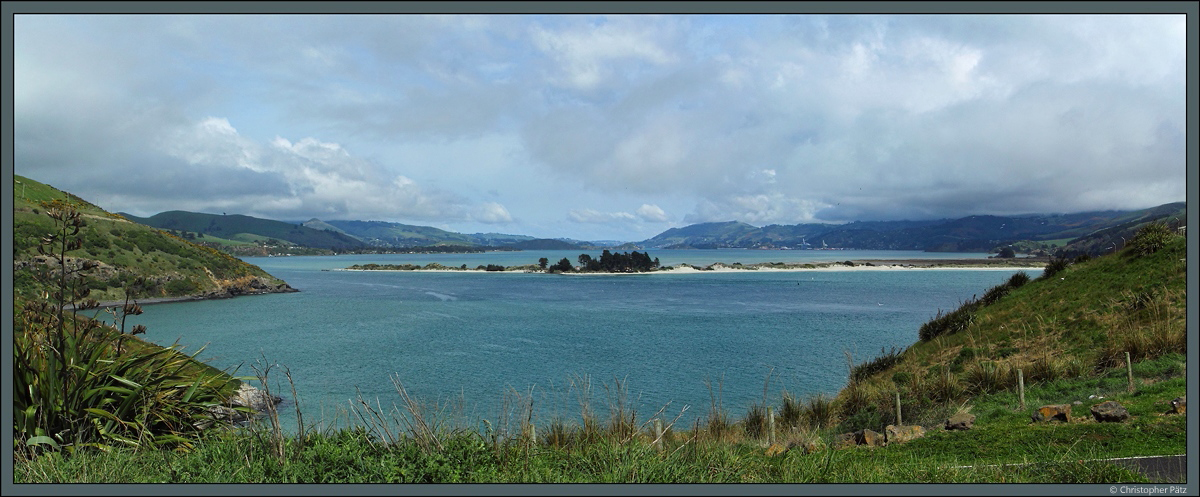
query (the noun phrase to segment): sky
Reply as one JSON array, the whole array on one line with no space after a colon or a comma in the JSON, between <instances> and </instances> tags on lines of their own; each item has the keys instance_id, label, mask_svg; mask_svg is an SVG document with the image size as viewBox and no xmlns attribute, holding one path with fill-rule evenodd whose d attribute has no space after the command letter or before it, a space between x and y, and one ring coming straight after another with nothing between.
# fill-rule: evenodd
<instances>
[{"instance_id":1,"label":"sky","mask_svg":"<svg viewBox=\"0 0 1200 497\"><path fill-rule=\"evenodd\" d=\"M1145 208L1186 199L1186 28L1184 15L562 15L59 15L14 15L14 172L81 196L107 210L145 216L168 210L239 214L283 220L378 220L430 226L465 233L492 232L584 240L642 241L667 229L702 222L742 221L754 225L943 218Z\"/></svg>"}]
</instances>

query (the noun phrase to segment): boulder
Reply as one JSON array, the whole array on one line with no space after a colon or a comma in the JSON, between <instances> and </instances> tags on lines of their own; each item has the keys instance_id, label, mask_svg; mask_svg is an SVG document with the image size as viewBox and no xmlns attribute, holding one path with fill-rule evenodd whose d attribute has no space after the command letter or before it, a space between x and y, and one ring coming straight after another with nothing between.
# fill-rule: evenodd
<instances>
[{"instance_id":1,"label":"boulder","mask_svg":"<svg viewBox=\"0 0 1200 497\"><path fill-rule=\"evenodd\" d=\"M917 425L889 425L885 427L885 441L887 444L902 443L915 439L923 437L925 433L924 427Z\"/></svg>"},{"instance_id":2,"label":"boulder","mask_svg":"<svg viewBox=\"0 0 1200 497\"><path fill-rule=\"evenodd\" d=\"M1172 409L1171 413L1178 414L1186 414L1186 396L1176 398L1171 401Z\"/></svg>"},{"instance_id":3,"label":"boulder","mask_svg":"<svg viewBox=\"0 0 1200 497\"><path fill-rule=\"evenodd\" d=\"M1129 419L1130 415L1126 408L1116 401L1106 401L1092 406L1090 410L1093 417L1099 422L1121 422Z\"/></svg>"},{"instance_id":4,"label":"boulder","mask_svg":"<svg viewBox=\"0 0 1200 497\"><path fill-rule=\"evenodd\" d=\"M974 415L967 413L959 413L952 416L945 421L945 430L967 430L971 429L976 418Z\"/></svg>"},{"instance_id":5,"label":"boulder","mask_svg":"<svg viewBox=\"0 0 1200 497\"><path fill-rule=\"evenodd\" d=\"M259 412L264 411L282 401L281 397L273 395L268 396L266 392L256 388L246 383L242 383L229 402L234 406L238 406L247 407Z\"/></svg>"},{"instance_id":6,"label":"boulder","mask_svg":"<svg viewBox=\"0 0 1200 497\"><path fill-rule=\"evenodd\" d=\"M1041 407L1034 411L1032 418L1034 422L1044 422L1053 421L1070 422L1071 410L1071 404L1058 404L1056 405L1046 405Z\"/></svg>"},{"instance_id":7,"label":"boulder","mask_svg":"<svg viewBox=\"0 0 1200 497\"><path fill-rule=\"evenodd\" d=\"M772 457L784 454L788 451L788 448L782 445L776 443L770 445L766 448L765 453L768 457Z\"/></svg>"},{"instance_id":8,"label":"boulder","mask_svg":"<svg viewBox=\"0 0 1200 497\"><path fill-rule=\"evenodd\" d=\"M881 434L869 429L865 429L854 432L854 438L857 445L865 445L875 447L880 447L886 445L886 438Z\"/></svg>"},{"instance_id":9,"label":"boulder","mask_svg":"<svg viewBox=\"0 0 1200 497\"><path fill-rule=\"evenodd\" d=\"M787 449L792 450L792 449L799 450L801 454L810 454L816 452L822 448L822 445L813 440L806 440L804 441L793 441L788 443Z\"/></svg>"}]
</instances>

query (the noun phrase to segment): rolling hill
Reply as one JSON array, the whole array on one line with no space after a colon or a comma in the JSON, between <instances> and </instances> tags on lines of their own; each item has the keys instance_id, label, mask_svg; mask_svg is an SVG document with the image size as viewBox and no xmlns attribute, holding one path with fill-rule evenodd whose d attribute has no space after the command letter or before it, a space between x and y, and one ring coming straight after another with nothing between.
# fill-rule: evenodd
<instances>
[{"instance_id":1,"label":"rolling hill","mask_svg":"<svg viewBox=\"0 0 1200 497\"><path fill-rule=\"evenodd\" d=\"M300 246L324 249L339 250L351 249L366 246L364 242L345 234L334 231L315 229L306 226L236 214L224 215L188 212L184 211L168 211L144 218L121 213L122 216L131 221L160 229L186 231L236 240L242 235L253 235L287 241Z\"/></svg>"},{"instance_id":2,"label":"rolling hill","mask_svg":"<svg viewBox=\"0 0 1200 497\"><path fill-rule=\"evenodd\" d=\"M288 285L259 268L220 251L195 244L160 230L127 220L74 195L22 176L14 176L23 189L15 195L13 209L13 238L14 294L21 299L33 297L46 287L35 277L37 271L47 266L48 258L38 253L39 239L54 230L54 222L46 213L46 204L56 201L70 203L81 213L85 224L81 229L82 247L67 253L69 262L95 261L97 267L85 273L84 283L89 288L89 297L101 301L122 300L128 287L133 298L190 297L215 298L246 294L296 291ZM146 281L140 289L132 285L139 277Z\"/></svg>"}]
</instances>

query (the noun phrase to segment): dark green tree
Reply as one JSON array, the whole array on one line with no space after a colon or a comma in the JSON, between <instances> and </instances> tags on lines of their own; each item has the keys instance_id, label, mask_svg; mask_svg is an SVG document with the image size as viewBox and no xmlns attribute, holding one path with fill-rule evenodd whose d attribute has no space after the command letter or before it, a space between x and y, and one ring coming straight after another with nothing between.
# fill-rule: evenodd
<instances>
[{"instance_id":1,"label":"dark green tree","mask_svg":"<svg viewBox=\"0 0 1200 497\"><path fill-rule=\"evenodd\" d=\"M568 272L574 270L569 259L563 257L560 261L550 268L552 272Z\"/></svg>"},{"instance_id":2,"label":"dark green tree","mask_svg":"<svg viewBox=\"0 0 1200 497\"><path fill-rule=\"evenodd\" d=\"M548 264L548 258L544 257L543 257L539 259L538 263L540 268L544 270L547 268Z\"/></svg>"}]
</instances>

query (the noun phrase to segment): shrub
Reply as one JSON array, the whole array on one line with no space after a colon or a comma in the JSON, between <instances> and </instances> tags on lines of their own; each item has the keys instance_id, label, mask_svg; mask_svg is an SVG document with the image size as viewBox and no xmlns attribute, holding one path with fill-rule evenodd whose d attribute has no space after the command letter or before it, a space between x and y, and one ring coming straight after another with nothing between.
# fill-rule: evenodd
<instances>
[{"instance_id":1,"label":"shrub","mask_svg":"<svg viewBox=\"0 0 1200 497\"><path fill-rule=\"evenodd\" d=\"M1129 244L1130 254L1137 256L1144 256L1152 254L1160 249L1175 236L1176 236L1166 224L1161 222L1154 222L1146 225L1138 231L1136 235L1130 240Z\"/></svg>"},{"instance_id":2,"label":"shrub","mask_svg":"<svg viewBox=\"0 0 1200 497\"><path fill-rule=\"evenodd\" d=\"M981 305L991 305L1009 293L1011 287L1007 284L1001 284L989 289L979 301Z\"/></svg>"},{"instance_id":3,"label":"shrub","mask_svg":"<svg viewBox=\"0 0 1200 497\"><path fill-rule=\"evenodd\" d=\"M1005 389L1015 382L1010 380L1014 375L1010 366L1006 363L1000 363L992 361L978 361L967 366L964 373L964 378L973 392L982 393L989 393Z\"/></svg>"},{"instance_id":4,"label":"shrub","mask_svg":"<svg viewBox=\"0 0 1200 497\"><path fill-rule=\"evenodd\" d=\"M1048 263L1041 276L1041 279L1049 279L1066 268L1071 264L1064 258L1055 258Z\"/></svg>"},{"instance_id":5,"label":"shrub","mask_svg":"<svg viewBox=\"0 0 1200 497\"><path fill-rule=\"evenodd\" d=\"M851 369L851 377L852 381L861 381L890 368L900 362L902 351L898 350L893 346L889 352L881 348L881 354L872 360L855 366Z\"/></svg>"},{"instance_id":6,"label":"shrub","mask_svg":"<svg viewBox=\"0 0 1200 497\"><path fill-rule=\"evenodd\" d=\"M760 438L765 434L766 428L766 415L764 406L757 403L752 403L747 413L747 415L743 423L746 434L752 438Z\"/></svg>"},{"instance_id":7,"label":"shrub","mask_svg":"<svg viewBox=\"0 0 1200 497\"><path fill-rule=\"evenodd\" d=\"M962 304L959 308L949 313L944 313L940 309L935 317L921 326L918 331L920 340L928 341L940 336L954 334L966 330L974 321L974 313L980 305L977 300L971 299Z\"/></svg>"},{"instance_id":8,"label":"shrub","mask_svg":"<svg viewBox=\"0 0 1200 497\"><path fill-rule=\"evenodd\" d=\"M1014 273L1007 282L1007 286L1013 289L1018 288L1022 286L1027 283L1030 279L1029 275L1023 271L1019 271L1021 272Z\"/></svg>"},{"instance_id":9,"label":"shrub","mask_svg":"<svg viewBox=\"0 0 1200 497\"><path fill-rule=\"evenodd\" d=\"M803 414L803 407L800 401L789 393L785 391L782 396L782 401L780 411L780 421L786 426L793 427L799 425Z\"/></svg>"}]
</instances>

